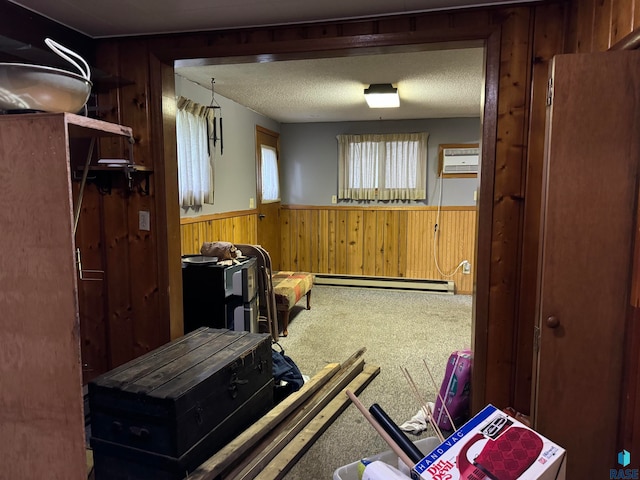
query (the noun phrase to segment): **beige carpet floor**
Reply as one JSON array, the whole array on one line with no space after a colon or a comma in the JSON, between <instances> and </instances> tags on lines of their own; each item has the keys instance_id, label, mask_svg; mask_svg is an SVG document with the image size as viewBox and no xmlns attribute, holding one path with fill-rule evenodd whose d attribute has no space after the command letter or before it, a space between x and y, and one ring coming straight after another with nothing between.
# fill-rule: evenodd
<instances>
[{"instance_id":1,"label":"beige carpet floor","mask_svg":"<svg viewBox=\"0 0 640 480\"><path fill-rule=\"evenodd\" d=\"M315 285L312 292L311 311L304 310L302 301L293 309L289 329L289 336L280 339L280 344L298 365L304 374L312 376L328 363L344 361L361 347L366 347L365 362L381 366L381 372L359 397L366 407L377 402L398 425L409 420L420 408L400 370L401 365L407 368L427 400L434 401L437 393L423 364L423 359L427 361L439 389L449 354L455 350L471 347L472 296L454 295L347 287L335 287ZM290 471L285 480L331 480L337 469L365 457L385 451L389 448L354 406L350 405ZM410 436L413 440L433 436L432 430L417 436Z\"/></svg>"}]
</instances>

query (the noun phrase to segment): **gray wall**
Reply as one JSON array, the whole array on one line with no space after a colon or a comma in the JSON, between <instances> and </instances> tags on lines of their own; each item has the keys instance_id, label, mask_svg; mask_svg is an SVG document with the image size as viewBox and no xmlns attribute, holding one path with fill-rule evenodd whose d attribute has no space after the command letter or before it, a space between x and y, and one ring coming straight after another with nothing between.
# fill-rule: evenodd
<instances>
[{"instance_id":1,"label":"gray wall","mask_svg":"<svg viewBox=\"0 0 640 480\"><path fill-rule=\"evenodd\" d=\"M231 100L216 94L215 98L222 108L224 140L224 150L221 156L218 143L214 160L214 180L215 196L213 205L206 205L200 210L191 209L186 210L181 208L181 217L187 217L250 209L250 199L256 199L256 170L255 155L256 151L255 140L256 124L277 132L281 131L279 123L255 112ZM211 105L211 91L184 78L176 75L176 96L183 96L203 105Z\"/></svg>"},{"instance_id":2,"label":"gray wall","mask_svg":"<svg viewBox=\"0 0 640 480\"><path fill-rule=\"evenodd\" d=\"M337 194L338 176L336 135L341 134L388 133L424 131L429 132L428 148L427 202L405 202L400 204L438 205L439 181L437 177L438 155L438 145L444 143L478 143L481 136L480 118L433 119L392 121L280 124L216 93L216 101L221 105L224 130L224 152L221 157L218 144L214 160L214 171L215 196L213 205L205 205L201 210L181 209L181 217L188 217L250 209L250 200L256 198L255 131L257 124L280 133L281 151L280 159L281 195L283 204L324 206L331 205L331 197ZM474 192L478 187L477 178L465 179L443 179L442 205L475 205ZM176 74L176 95L186 97L200 104L207 105L211 104L211 91Z\"/></svg>"},{"instance_id":3,"label":"gray wall","mask_svg":"<svg viewBox=\"0 0 640 480\"><path fill-rule=\"evenodd\" d=\"M438 163L438 145L445 143L479 143L481 136L481 125L480 118L453 118L451 119L434 119L391 121L287 124L281 124L281 177L282 200L284 204L301 205L331 205L331 196L337 194L338 183L337 144L336 136L340 134L391 133L424 131L429 133L428 146L427 202L405 202L401 204L422 204L437 205L439 196L437 171ZM477 178L443 179L442 205L475 205L474 193L478 186Z\"/></svg>"}]
</instances>

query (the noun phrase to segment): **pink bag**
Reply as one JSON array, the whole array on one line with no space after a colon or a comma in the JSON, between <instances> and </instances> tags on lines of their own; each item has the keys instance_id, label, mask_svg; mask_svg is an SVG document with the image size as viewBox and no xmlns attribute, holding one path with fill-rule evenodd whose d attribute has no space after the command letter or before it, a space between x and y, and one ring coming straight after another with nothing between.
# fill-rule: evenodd
<instances>
[{"instance_id":1,"label":"pink bag","mask_svg":"<svg viewBox=\"0 0 640 480\"><path fill-rule=\"evenodd\" d=\"M469 417L469 402L471 383L472 359L472 354L471 350L454 351L450 356L447 365L444 378L440 390L440 394L436 400L434 412L434 418L439 428L450 431L454 429L439 397L445 400L446 407L454 422L457 427L462 425Z\"/></svg>"}]
</instances>

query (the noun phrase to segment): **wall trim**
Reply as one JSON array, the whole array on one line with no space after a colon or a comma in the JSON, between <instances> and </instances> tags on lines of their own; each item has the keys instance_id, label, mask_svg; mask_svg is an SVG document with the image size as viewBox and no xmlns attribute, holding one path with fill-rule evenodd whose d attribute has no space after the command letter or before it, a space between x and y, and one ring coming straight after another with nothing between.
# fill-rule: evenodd
<instances>
[{"instance_id":1,"label":"wall trim","mask_svg":"<svg viewBox=\"0 0 640 480\"><path fill-rule=\"evenodd\" d=\"M366 211L375 210L404 211L436 211L439 207L430 205L428 206L397 206L375 205L358 205L319 205L282 205L281 209L292 210L368 210ZM442 211L477 211L477 206L443 206L439 208Z\"/></svg>"},{"instance_id":2,"label":"wall trim","mask_svg":"<svg viewBox=\"0 0 640 480\"><path fill-rule=\"evenodd\" d=\"M228 218L246 216L258 214L256 209L252 209L250 210L246 210L225 212L219 213L209 214L192 217L180 217L180 225L196 223L208 221L218 220Z\"/></svg>"}]
</instances>

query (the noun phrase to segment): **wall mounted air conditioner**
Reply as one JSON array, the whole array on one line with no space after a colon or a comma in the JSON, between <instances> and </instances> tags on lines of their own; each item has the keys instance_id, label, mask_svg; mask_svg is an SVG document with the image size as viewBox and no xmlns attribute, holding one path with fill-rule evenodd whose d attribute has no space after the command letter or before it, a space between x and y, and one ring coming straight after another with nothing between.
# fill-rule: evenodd
<instances>
[{"instance_id":1,"label":"wall mounted air conditioner","mask_svg":"<svg viewBox=\"0 0 640 480\"><path fill-rule=\"evenodd\" d=\"M477 174L478 170L479 158L480 151L479 148L444 148L443 153L442 174Z\"/></svg>"}]
</instances>

